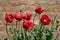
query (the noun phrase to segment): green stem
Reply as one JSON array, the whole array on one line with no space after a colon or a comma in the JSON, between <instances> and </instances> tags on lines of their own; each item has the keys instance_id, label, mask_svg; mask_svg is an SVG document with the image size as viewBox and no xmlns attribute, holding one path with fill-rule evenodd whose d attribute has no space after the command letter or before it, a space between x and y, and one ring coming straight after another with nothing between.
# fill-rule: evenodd
<instances>
[{"instance_id":1,"label":"green stem","mask_svg":"<svg viewBox=\"0 0 60 40\"><path fill-rule=\"evenodd\" d=\"M9 40L10 40L8 32L7 22L6 24L6 32Z\"/></svg>"},{"instance_id":2,"label":"green stem","mask_svg":"<svg viewBox=\"0 0 60 40\"><path fill-rule=\"evenodd\" d=\"M27 32L25 29L25 40L29 39L27 37L26 31Z\"/></svg>"},{"instance_id":3,"label":"green stem","mask_svg":"<svg viewBox=\"0 0 60 40\"><path fill-rule=\"evenodd\" d=\"M46 40L52 40L53 38L53 36L52 31L51 31L47 29L46 30Z\"/></svg>"},{"instance_id":4,"label":"green stem","mask_svg":"<svg viewBox=\"0 0 60 40\"><path fill-rule=\"evenodd\" d=\"M18 21L16 21L16 31L19 31L18 28ZM18 40L19 33L17 32L16 33L16 39Z\"/></svg>"},{"instance_id":5,"label":"green stem","mask_svg":"<svg viewBox=\"0 0 60 40\"><path fill-rule=\"evenodd\" d=\"M19 25L18 36L18 40L21 40L21 36L20 35L21 31L20 28L21 30L21 25L19 21Z\"/></svg>"},{"instance_id":6,"label":"green stem","mask_svg":"<svg viewBox=\"0 0 60 40\"><path fill-rule=\"evenodd\" d=\"M34 16L33 20L33 24L36 16L37 16L37 12Z\"/></svg>"},{"instance_id":7,"label":"green stem","mask_svg":"<svg viewBox=\"0 0 60 40\"><path fill-rule=\"evenodd\" d=\"M43 32L43 28L42 30L43 26L44 25L40 24L40 27L38 31L39 31L37 35L38 37L38 39L36 40L42 40Z\"/></svg>"},{"instance_id":8,"label":"green stem","mask_svg":"<svg viewBox=\"0 0 60 40\"><path fill-rule=\"evenodd\" d=\"M21 25L20 27L21 23L20 25L21 22L19 22L19 32L20 30L20 29Z\"/></svg>"},{"instance_id":9,"label":"green stem","mask_svg":"<svg viewBox=\"0 0 60 40\"><path fill-rule=\"evenodd\" d=\"M56 20L57 16L57 14L54 18L54 22Z\"/></svg>"},{"instance_id":10,"label":"green stem","mask_svg":"<svg viewBox=\"0 0 60 40\"><path fill-rule=\"evenodd\" d=\"M13 24L12 22L11 32L14 31L13 28ZM10 38L13 40L12 37Z\"/></svg>"},{"instance_id":11,"label":"green stem","mask_svg":"<svg viewBox=\"0 0 60 40\"><path fill-rule=\"evenodd\" d=\"M40 30L40 40L42 40L42 34L43 36L42 31L43 33L42 28L43 27L41 23Z\"/></svg>"},{"instance_id":12,"label":"green stem","mask_svg":"<svg viewBox=\"0 0 60 40\"><path fill-rule=\"evenodd\" d=\"M17 28L17 22L19 21L16 21L16 30Z\"/></svg>"},{"instance_id":13,"label":"green stem","mask_svg":"<svg viewBox=\"0 0 60 40\"><path fill-rule=\"evenodd\" d=\"M24 40L28 39L25 37L27 37L26 32L26 30L24 30L23 36L23 40Z\"/></svg>"},{"instance_id":14,"label":"green stem","mask_svg":"<svg viewBox=\"0 0 60 40\"><path fill-rule=\"evenodd\" d=\"M40 23L40 29L42 32L43 25L44 24Z\"/></svg>"},{"instance_id":15,"label":"green stem","mask_svg":"<svg viewBox=\"0 0 60 40\"><path fill-rule=\"evenodd\" d=\"M56 20L57 14L52 21L51 24L51 29L53 33L54 30L54 21Z\"/></svg>"}]
</instances>

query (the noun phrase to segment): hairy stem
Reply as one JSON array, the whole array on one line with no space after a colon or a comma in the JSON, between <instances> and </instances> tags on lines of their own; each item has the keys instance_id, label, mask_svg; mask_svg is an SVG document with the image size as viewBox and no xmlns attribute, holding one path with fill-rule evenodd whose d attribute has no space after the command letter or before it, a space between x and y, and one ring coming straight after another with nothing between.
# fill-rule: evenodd
<instances>
[{"instance_id":1,"label":"hairy stem","mask_svg":"<svg viewBox=\"0 0 60 40\"><path fill-rule=\"evenodd\" d=\"M33 24L36 16L37 16L37 12L34 16L33 20Z\"/></svg>"},{"instance_id":2,"label":"hairy stem","mask_svg":"<svg viewBox=\"0 0 60 40\"><path fill-rule=\"evenodd\" d=\"M16 30L17 28L17 22L19 21L16 21Z\"/></svg>"},{"instance_id":3,"label":"hairy stem","mask_svg":"<svg viewBox=\"0 0 60 40\"><path fill-rule=\"evenodd\" d=\"M10 40L8 32L7 22L6 24L6 32L9 40Z\"/></svg>"}]
</instances>

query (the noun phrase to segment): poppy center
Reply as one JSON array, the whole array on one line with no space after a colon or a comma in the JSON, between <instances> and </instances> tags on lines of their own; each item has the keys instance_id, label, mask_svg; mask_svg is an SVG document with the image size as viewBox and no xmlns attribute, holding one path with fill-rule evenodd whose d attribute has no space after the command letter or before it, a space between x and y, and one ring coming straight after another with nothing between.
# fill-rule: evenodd
<instances>
[{"instance_id":1,"label":"poppy center","mask_svg":"<svg viewBox=\"0 0 60 40\"><path fill-rule=\"evenodd\" d=\"M46 22L46 19L43 21Z\"/></svg>"}]
</instances>

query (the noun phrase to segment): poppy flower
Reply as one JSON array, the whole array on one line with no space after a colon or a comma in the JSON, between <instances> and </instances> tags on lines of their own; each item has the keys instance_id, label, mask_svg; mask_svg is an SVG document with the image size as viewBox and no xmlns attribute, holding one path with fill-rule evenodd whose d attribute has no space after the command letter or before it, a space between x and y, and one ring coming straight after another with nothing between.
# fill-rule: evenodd
<instances>
[{"instance_id":1,"label":"poppy flower","mask_svg":"<svg viewBox=\"0 0 60 40\"><path fill-rule=\"evenodd\" d=\"M43 15L40 21L41 21L41 23L45 25L49 25L51 21L49 17L47 15Z\"/></svg>"},{"instance_id":2,"label":"poppy flower","mask_svg":"<svg viewBox=\"0 0 60 40\"><path fill-rule=\"evenodd\" d=\"M11 14L6 14L5 17L6 22L9 23L13 22L14 16Z\"/></svg>"},{"instance_id":3,"label":"poppy flower","mask_svg":"<svg viewBox=\"0 0 60 40\"><path fill-rule=\"evenodd\" d=\"M30 14L26 13L23 17L24 19L29 20L32 18L32 14Z\"/></svg>"},{"instance_id":4,"label":"poppy flower","mask_svg":"<svg viewBox=\"0 0 60 40\"><path fill-rule=\"evenodd\" d=\"M40 8L42 7L39 6L37 8L36 6L35 12L39 14L41 14L44 10Z\"/></svg>"},{"instance_id":5,"label":"poppy flower","mask_svg":"<svg viewBox=\"0 0 60 40\"><path fill-rule=\"evenodd\" d=\"M19 21L21 21L23 19L23 15L20 13L16 13L15 15L15 19Z\"/></svg>"},{"instance_id":6,"label":"poppy flower","mask_svg":"<svg viewBox=\"0 0 60 40\"><path fill-rule=\"evenodd\" d=\"M28 31L32 30L33 29L35 24L34 24L29 20L24 20L23 24L23 28Z\"/></svg>"}]
</instances>

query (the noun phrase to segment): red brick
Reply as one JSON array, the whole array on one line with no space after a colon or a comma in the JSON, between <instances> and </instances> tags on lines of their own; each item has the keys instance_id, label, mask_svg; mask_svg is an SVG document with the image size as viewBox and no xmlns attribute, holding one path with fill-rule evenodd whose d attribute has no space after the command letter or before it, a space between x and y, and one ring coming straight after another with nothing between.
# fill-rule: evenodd
<instances>
[{"instance_id":1,"label":"red brick","mask_svg":"<svg viewBox=\"0 0 60 40\"><path fill-rule=\"evenodd\" d=\"M58 3L56 4L60 4L60 0L55 1Z\"/></svg>"},{"instance_id":2,"label":"red brick","mask_svg":"<svg viewBox=\"0 0 60 40\"><path fill-rule=\"evenodd\" d=\"M0 0L0 4L5 5L9 4L8 3L8 1L6 0Z\"/></svg>"},{"instance_id":3,"label":"red brick","mask_svg":"<svg viewBox=\"0 0 60 40\"><path fill-rule=\"evenodd\" d=\"M0 6L0 12L2 12L4 10L2 6Z\"/></svg>"},{"instance_id":4,"label":"red brick","mask_svg":"<svg viewBox=\"0 0 60 40\"><path fill-rule=\"evenodd\" d=\"M56 4L56 0L49 0L48 3L48 4L53 5L51 4Z\"/></svg>"},{"instance_id":5,"label":"red brick","mask_svg":"<svg viewBox=\"0 0 60 40\"><path fill-rule=\"evenodd\" d=\"M18 1L16 0L11 0L10 3L15 6L16 5L18 5Z\"/></svg>"},{"instance_id":6,"label":"red brick","mask_svg":"<svg viewBox=\"0 0 60 40\"><path fill-rule=\"evenodd\" d=\"M47 4L48 2L48 0L38 0L38 3L41 4Z\"/></svg>"},{"instance_id":7,"label":"red brick","mask_svg":"<svg viewBox=\"0 0 60 40\"><path fill-rule=\"evenodd\" d=\"M17 3L22 4L28 4L26 2L28 1L26 0L21 0Z\"/></svg>"},{"instance_id":8,"label":"red brick","mask_svg":"<svg viewBox=\"0 0 60 40\"><path fill-rule=\"evenodd\" d=\"M5 8L6 11L13 11L13 7L8 5L6 5Z\"/></svg>"}]
</instances>

